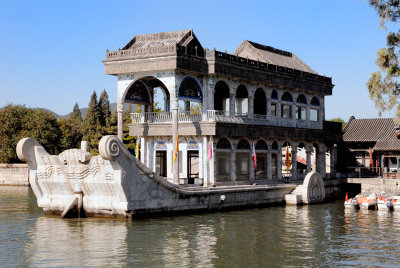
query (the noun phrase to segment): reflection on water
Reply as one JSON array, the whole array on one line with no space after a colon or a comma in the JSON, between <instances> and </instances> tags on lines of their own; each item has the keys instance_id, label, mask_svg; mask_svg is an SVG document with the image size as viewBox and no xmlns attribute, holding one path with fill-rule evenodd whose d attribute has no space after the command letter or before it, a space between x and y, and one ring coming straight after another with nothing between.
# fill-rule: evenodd
<instances>
[{"instance_id":1,"label":"reflection on water","mask_svg":"<svg viewBox=\"0 0 400 268\"><path fill-rule=\"evenodd\" d=\"M2 267L19 266L29 266L52 267L56 266L127 267L227 267L236 266L245 267L284 266L288 267L301 266L396 266L400 260L400 213L376 211L345 210L342 202L307 206L275 207L218 213L136 220L131 221L104 219L60 219L56 217L45 217L36 204L36 200L30 189L25 187L0 187L0 262Z\"/></svg>"}]
</instances>

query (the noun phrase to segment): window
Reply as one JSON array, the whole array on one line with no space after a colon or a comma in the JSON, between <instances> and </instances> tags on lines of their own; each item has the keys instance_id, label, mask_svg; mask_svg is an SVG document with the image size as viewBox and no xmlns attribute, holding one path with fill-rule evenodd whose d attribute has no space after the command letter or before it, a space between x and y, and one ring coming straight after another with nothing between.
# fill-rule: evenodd
<instances>
[{"instance_id":1,"label":"window","mask_svg":"<svg viewBox=\"0 0 400 268\"><path fill-rule=\"evenodd\" d=\"M317 109L310 109L310 120L313 121L319 121L319 110Z\"/></svg>"},{"instance_id":2,"label":"window","mask_svg":"<svg viewBox=\"0 0 400 268\"><path fill-rule=\"evenodd\" d=\"M248 180L249 178L249 165L250 157L249 153L239 152L241 153L236 153L236 164L237 168L236 170L237 180Z\"/></svg>"},{"instance_id":3,"label":"window","mask_svg":"<svg viewBox=\"0 0 400 268\"><path fill-rule=\"evenodd\" d=\"M277 108L276 103L271 103L271 114L272 116L276 116L276 106Z\"/></svg>"},{"instance_id":4,"label":"window","mask_svg":"<svg viewBox=\"0 0 400 268\"><path fill-rule=\"evenodd\" d=\"M281 113L282 118L287 119L291 119L292 117L292 105L282 104L282 108Z\"/></svg>"},{"instance_id":5,"label":"window","mask_svg":"<svg viewBox=\"0 0 400 268\"><path fill-rule=\"evenodd\" d=\"M231 179L230 173L231 169L231 153L229 152L216 152L216 178L217 182L226 181L230 181Z\"/></svg>"},{"instance_id":6,"label":"window","mask_svg":"<svg viewBox=\"0 0 400 268\"><path fill-rule=\"evenodd\" d=\"M301 120L306 120L306 108L304 107L297 107L296 114L296 119Z\"/></svg>"}]
</instances>

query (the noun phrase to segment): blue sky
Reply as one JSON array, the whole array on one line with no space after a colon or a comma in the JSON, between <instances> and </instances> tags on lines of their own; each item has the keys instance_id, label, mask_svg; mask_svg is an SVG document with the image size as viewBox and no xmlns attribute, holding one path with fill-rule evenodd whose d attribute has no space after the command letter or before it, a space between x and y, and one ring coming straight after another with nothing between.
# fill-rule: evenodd
<instances>
[{"instance_id":1,"label":"blue sky","mask_svg":"<svg viewBox=\"0 0 400 268\"><path fill-rule=\"evenodd\" d=\"M106 49L115 50L125 45L134 35L188 29L192 29L204 47L213 48L230 53L245 39L293 52L321 75L332 76L335 85L332 96L326 97L326 119L340 117L347 121L351 115L361 118L378 117L374 104L370 99L365 85L371 72L378 70L375 65L376 51L385 45L387 31L379 28L379 18L365 0L339 0L227 1L88 1L33 1L3 0L0 4L0 107L10 104L24 104L28 107L44 107L62 115L71 112L76 101L81 108L87 107L93 89L99 94L106 88L112 102L116 102L116 77L104 75L103 61ZM394 113L387 112L383 117L392 117Z\"/></svg>"}]
</instances>

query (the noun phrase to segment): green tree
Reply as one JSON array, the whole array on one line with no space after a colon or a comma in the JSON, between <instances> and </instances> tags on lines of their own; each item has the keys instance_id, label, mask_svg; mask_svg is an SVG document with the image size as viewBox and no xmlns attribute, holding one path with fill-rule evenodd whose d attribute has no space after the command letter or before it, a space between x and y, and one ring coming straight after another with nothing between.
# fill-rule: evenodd
<instances>
[{"instance_id":1,"label":"green tree","mask_svg":"<svg viewBox=\"0 0 400 268\"><path fill-rule=\"evenodd\" d=\"M372 73L368 82L367 87L369 91L370 97L375 103L380 115L385 111L391 110L396 107L396 120L400 123L400 79L399 81L400 71L399 59L400 55L400 31L396 32L389 31L386 38L387 46L378 50L376 63L380 69L378 72ZM384 27L386 22L395 23L399 21L400 15L400 0L369 0L369 4L373 7L379 16L381 26Z\"/></svg>"},{"instance_id":2,"label":"green tree","mask_svg":"<svg viewBox=\"0 0 400 268\"><path fill-rule=\"evenodd\" d=\"M109 97L105 89L104 89L100 96L99 102L98 104L100 112L99 123L103 126L107 126L110 122L111 117L111 113L110 106Z\"/></svg>"},{"instance_id":3,"label":"green tree","mask_svg":"<svg viewBox=\"0 0 400 268\"><path fill-rule=\"evenodd\" d=\"M100 123L101 111L97 99L97 95L95 91L93 91L89 104L89 106L85 118L83 122L83 140L88 140L90 152L94 154L98 154L98 145L99 141L102 136L102 131Z\"/></svg>"},{"instance_id":4,"label":"green tree","mask_svg":"<svg viewBox=\"0 0 400 268\"><path fill-rule=\"evenodd\" d=\"M69 119L74 122L79 122L80 124L83 120L82 121L82 116L78 103L75 103L73 110L73 111L70 115Z\"/></svg>"},{"instance_id":5,"label":"green tree","mask_svg":"<svg viewBox=\"0 0 400 268\"><path fill-rule=\"evenodd\" d=\"M16 153L16 146L19 140L25 137L30 137L35 139L51 154L58 154L61 150L61 146L59 142L62 136L57 120L54 115L50 112L38 109L30 109L20 105L9 105L0 111L0 162L5 163L19 162Z\"/></svg>"}]
</instances>

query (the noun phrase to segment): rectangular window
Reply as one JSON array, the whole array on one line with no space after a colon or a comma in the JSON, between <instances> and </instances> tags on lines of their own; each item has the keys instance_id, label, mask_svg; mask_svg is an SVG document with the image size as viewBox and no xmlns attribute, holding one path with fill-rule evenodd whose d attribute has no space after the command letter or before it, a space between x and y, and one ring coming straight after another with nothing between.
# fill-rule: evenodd
<instances>
[{"instance_id":1,"label":"rectangular window","mask_svg":"<svg viewBox=\"0 0 400 268\"><path fill-rule=\"evenodd\" d=\"M310 120L313 121L319 121L319 110L317 109L310 109Z\"/></svg>"},{"instance_id":2,"label":"rectangular window","mask_svg":"<svg viewBox=\"0 0 400 268\"><path fill-rule=\"evenodd\" d=\"M237 180L249 180L249 165L250 157L249 153L237 153L236 156L236 164L237 168L236 170Z\"/></svg>"},{"instance_id":3,"label":"rectangular window","mask_svg":"<svg viewBox=\"0 0 400 268\"><path fill-rule=\"evenodd\" d=\"M287 119L291 119L292 117L292 105L282 104L282 108L281 113L282 118Z\"/></svg>"},{"instance_id":4,"label":"rectangular window","mask_svg":"<svg viewBox=\"0 0 400 268\"><path fill-rule=\"evenodd\" d=\"M271 103L271 115L275 117L276 115L276 103Z\"/></svg>"},{"instance_id":5,"label":"rectangular window","mask_svg":"<svg viewBox=\"0 0 400 268\"><path fill-rule=\"evenodd\" d=\"M296 112L296 119L301 120L306 120L306 108L304 107L297 107Z\"/></svg>"},{"instance_id":6,"label":"rectangular window","mask_svg":"<svg viewBox=\"0 0 400 268\"><path fill-rule=\"evenodd\" d=\"M257 153L257 169L255 179L260 180L266 180L267 178L267 154L265 153Z\"/></svg>"},{"instance_id":7,"label":"rectangular window","mask_svg":"<svg viewBox=\"0 0 400 268\"><path fill-rule=\"evenodd\" d=\"M226 181L230 181L231 179L230 173L231 169L231 153L229 152L217 152L216 155L216 180L217 182Z\"/></svg>"},{"instance_id":8,"label":"rectangular window","mask_svg":"<svg viewBox=\"0 0 400 268\"><path fill-rule=\"evenodd\" d=\"M156 170L156 174L163 177L167 177L167 156L166 151L156 151L156 164L155 166Z\"/></svg>"}]
</instances>

